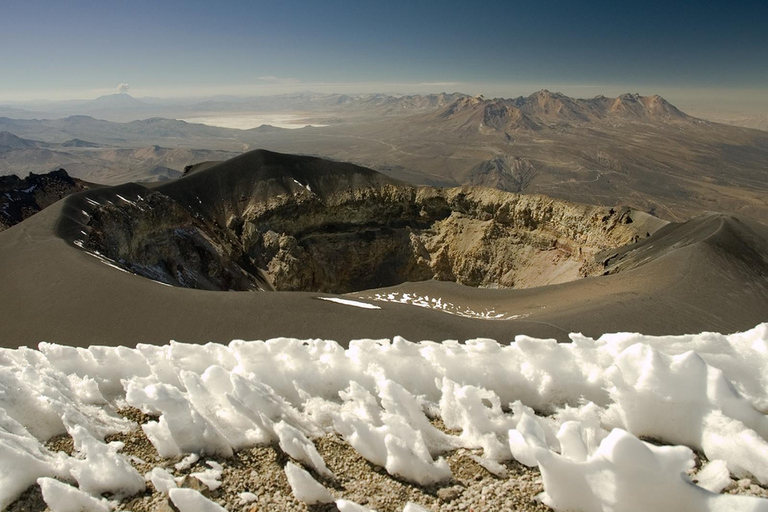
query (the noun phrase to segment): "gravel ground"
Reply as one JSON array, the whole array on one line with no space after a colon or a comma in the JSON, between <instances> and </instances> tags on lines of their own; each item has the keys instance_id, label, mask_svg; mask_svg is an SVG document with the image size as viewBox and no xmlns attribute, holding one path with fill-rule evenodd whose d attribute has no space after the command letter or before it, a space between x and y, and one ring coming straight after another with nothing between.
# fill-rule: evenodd
<instances>
[{"instance_id":1,"label":"gravel ground","mask_svg":"<svg viewBox=\"0 0 768 512\"><path fill-rule=\"evenodd\" d=\"M459 449L447 455L446 459L454 475L454 480L440 486L423 487L399 479L365 460L339 436L329 435L315 440L315 445L336 478L325 479L310 471L335 497L353 501L379 512L400 512L409 500L431 511L506 512L546 511L550 509L535 499L543 490L540 472L513 461L504 464L508 476L501 478L489 472L473 459L481 451ZM290 459L277 445L261 446L239 451L231 458L205 457L183 469L174 467L182 458L161 459L141 429L137 428L130 433L111 436L106 440L125 442L124 453L140 473L145 474L155 467L163 467L176 477L184 477L179 486L193 488L231 511L292 511L329 512L338 510L334 504L308 506L294 498L283 469ZM158 493L149 481L145 492L115 504L117 509L138 512L171 512L175 510L165 495ZM48 510L36 484L6 510L13 512L35 512ZM209 459L218 462L223 468L221 488L210 490L190 473L207 470ZM768 497L768 491L748 479L734 480L725 492L736 494L746 494ZM73 444L68 435L51 438L46 445L50 449L73 453ZM140 423L148 421L149 417L134 409L120 411L125 416ZM258 499L242 504L239 493L252 492Z\"/></svg>"}]
</instances>

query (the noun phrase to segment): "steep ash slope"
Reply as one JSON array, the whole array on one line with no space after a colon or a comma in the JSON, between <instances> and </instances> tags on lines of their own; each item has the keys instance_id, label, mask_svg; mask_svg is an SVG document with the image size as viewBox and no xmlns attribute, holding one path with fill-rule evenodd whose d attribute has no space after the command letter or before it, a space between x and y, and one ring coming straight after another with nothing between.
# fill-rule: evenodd
<instances>
[{"instance_id":1,"label":"steep ash slope","mask_svg":"<svg viewBox=\"0 0 768 512\"><path fill-rule=\"evenodd\" d=\"M540 196L521 196L495 190L475 188L441 189L408 186L365 168L311 158L256 151L188 175L179 181L151 188L130 184L81 195L66 202L70 220L59 225L61 233L75 244L128 271L172 285L209 290L278 290L340 293L430 279L453 281L473 286L518 287L571 280L593 273L594 254L651 235L633 225L632 216L643 217L641 213L568 203ZM539 260L546 253L548 264Z\"/></svg>"}]
</instances>

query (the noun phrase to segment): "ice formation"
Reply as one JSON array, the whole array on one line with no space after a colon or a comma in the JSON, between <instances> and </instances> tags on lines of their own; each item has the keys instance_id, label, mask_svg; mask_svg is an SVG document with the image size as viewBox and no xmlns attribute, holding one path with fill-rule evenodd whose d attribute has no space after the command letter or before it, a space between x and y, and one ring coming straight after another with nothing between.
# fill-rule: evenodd
<instances>
[{"instance_id":1,"label":"ice formation","mask_svg":"<svg viewBox=\"0 0 768 512\"><path fill-rule=\"evenodd\" d=\"M239 500L240 498L239 504L243 505L254 502L258 500L258 496L256 494L249 492L243 492L238 494Z\"/></svg>"},{"instance_id":2,"label":"ice formation","mask_svg":"<svg viewBox=\"0 0 768 512\"><path fill-rule=\"evenodd\" d=\"M174 477L164 469L156 466L153 470L146 475L147 480L151 481L157 491L166 494L172 489L174 489L178 487Z\"/></svg>"},{"instance_id":3,"label":"ice formation","mask_svg":"<svg viewBox=\"0 0 768 512\"><path fill-rule=\"evenodd\" d=\"M223 472L223 467L218 463L214 461L207 461L206 463L210 469L206 469L201 472L192 472L190 475L198 480L210 490L218 489L222 484L220 480Z\"/></svg>"},{"instance_id":4,"label":"ice formation","mask_svg":"<svg viewBox=\"0 0 768 512\"><path fill-rule=\"evenodd\" d=\"M351 501L340 499L335 502L336 506L340 512L376 512L368 508Z\"/></svg>"},{"instance_id":5,"label":"ice formation","mask_svg":"<svg viewBox=\"0 0 768 512\"><path fill-rule=\"evenodd\" d=\"M280 448L287 454L293 458L306 464L323 476L327 478L333 478L333 474L328 469L325 463L312 442L299 430L284 421L281 421L274 425L274 430L278 437Z\"/></svg>"},{"instance_id":6,"label":"ice formation","mask_svg":"<svg viewBox=\"0 0 768 512\"><path fill-rule=\"evenodd\" d=\"M184 489L176 488L169 491L169 497L177 509L181 512L227 512L225 508L210 500L194 489Z\"/></svg>"},{"instance_id":7,"label":"ice formation","mask_svg":"<svg viewBox=\"0 0 768 512\"><path fill-rule=\"evenodd\" d=\"M296 499L310 505L321 503L329 503L334 501L333 497L323 485L319 483L305 470L289 461L285 467L285 471L289 484Z\"/></svg>"},{"instance_id":8,"label":"ice formation","mask_svg":"<svg viewBox=\"0 0 768 512\"><path fill-rule=\"evenodd\" d=\"M77 488L61 482L55 479L46 477L41 477L37 481L42 493L43 498L51 512L109 512L110 508L105 499L98 499Z\"/></svg>"},{"instance_id":9,"label":"ice formation","mask_svg":"<svg viewBox=\"0 0 768 512\"><path fill-rule=\"evenodd\" d=\"M442 455L459 448L482 449L476 460L491 471L504 476L503 462L513 459L541 469L545 491L540 499L557 510L605 511L664 510L726 511L731 510L768 511L768 500L719 494L734 479L748 476L768 485L768 323L743 333L655 337L623 333L592 339L575 333L568 344L519 336L508 346L486 339L412 343L403 339L351 341L347 350L334 341L286 339L216 344L80 348L41 343L38 349L0 349L0 509L12 503L26 488L39 482L46 496L67 494L98 508L102 498L119 499L142 491L146 481L120 452L122 444L104 442L107 435L138 427L116 413L128 404L156 418L141 427L162 457L186 456L179 467L188 467L204 455L230 456L237 449L274 442L294 461L285 467L295 495L331 497L309 471L325 480L335 479L312 440L328 433L340 434L360 455L396 476L423 485L450 481L452 474ZM222 510L194 490L176 488L172 475L157 467L145 476L181 510ZM49 451L43 443L58 434L69 434L75 442L75 456ZM209 462L209 468L194 475L212 489L221 484L221 467ZM710 462L691 480L687 473L694 463L693 449L702 451ZM339 509L361 510L361 506L339 499ZM440 416L449 433L436 429L430 419Z\"/></svg>"},{"instance_id":10,"label":"ice formation","mask_svg":"<svg viewBox=\"0 0 768 512\"><path fill-rule=\"evenodd\" d=\"M409 502L404 507L402 512L429 512L428 510L413 503Z\"/></svg>"}]
</instances>

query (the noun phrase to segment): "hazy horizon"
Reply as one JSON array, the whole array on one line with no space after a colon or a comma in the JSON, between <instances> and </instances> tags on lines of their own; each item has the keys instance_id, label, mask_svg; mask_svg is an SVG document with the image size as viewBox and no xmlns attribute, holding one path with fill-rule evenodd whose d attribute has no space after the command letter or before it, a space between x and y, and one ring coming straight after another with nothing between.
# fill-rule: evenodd
<instances>
[{"instance_id":1,"label":"hazy horizon","mask_svg":"<svg viewBox=\"0 0 768 512\"><path fill-rule=\"evenodd\" d=\"M100 97L123 92L139 100L153 100L186 103L226 97L240 98L276 96L283 94L305 93L361 95L378 93L396 95L454 93L510 98L529 95L542 89L558 92L576 98L589 98L599 95L614 97L624 93L638 93L644 96L658 94L688 113L728 114L747 113L760 116L768 113L768 94L759 89L707 89L685 88L582 85L554 85L538 84L526 85L438 84L305 84L301 83L258 90L244 88L212 89L206 94L201 91L196 94L182 95L163 94L163 91L130 88L87 91L88 96L67 95L21 99L7 99L0 96L0 105L22 108L43 108L48 104L91 101Z\"/></svg>"},{"instance_id":2,"label":"hazy horizon","mask_svg":"<svg viewBox=\"0 0 768 512\"><path fill-rule=\"evenodd\" d=\"M625 92L661 95L674 103L720 108L768 110L768 69L765 65L768 43L764 20L768 18L768 4L749 1L731 3L701 2L693 7L653 1L639 6L631 3L593 2L586 6L563 2L486 2L481 8L459 2L391 2L384 6L371 2L254 2L232 1L221 4L171 1L160 4L140 0L127 4L101 4L87 0L65 5L52 1L11 1L4 5L0 25L0 45L9 50L2 59L3 79L0 85L0 103L93 98L116 92L122 83L133 97L207 97L217 95L258 96L308 90L324 93L429 93L445 91L508 97L526 95L543 88L576 97L613 96Z\"/></svg>"}]
</instances>

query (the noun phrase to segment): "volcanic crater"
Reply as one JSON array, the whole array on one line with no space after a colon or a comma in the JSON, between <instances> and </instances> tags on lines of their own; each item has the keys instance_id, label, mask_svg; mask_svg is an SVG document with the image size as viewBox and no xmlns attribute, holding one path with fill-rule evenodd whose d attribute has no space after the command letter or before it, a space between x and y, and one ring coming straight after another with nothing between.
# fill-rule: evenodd
<instances>
[{"instance_id":1,"label":"volcanic crater","mask_svg":"<svg viewBox=\"0 0 768 512\"><path fill-rule=\"evenodd\" d=\"M223 163L194 166L180 180L158 185L131 184L88 191L68 198L58 233L82 249L123 270L174 286L210 290L255 291L305 291L344 293L432 279L488 288L524 288L568 281L604 272L598 254L650 235L665 223L639 211L584 205L536 195L523 195L478 187L440 188L410 186L363 167L304 156L283 155L258 149Z\"/></svg>"}]
</instances>

